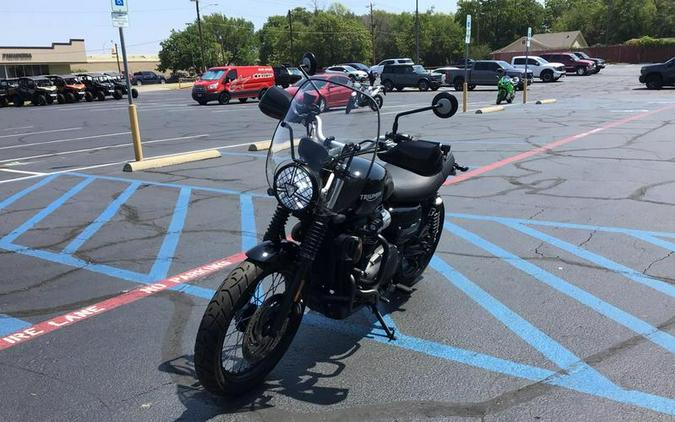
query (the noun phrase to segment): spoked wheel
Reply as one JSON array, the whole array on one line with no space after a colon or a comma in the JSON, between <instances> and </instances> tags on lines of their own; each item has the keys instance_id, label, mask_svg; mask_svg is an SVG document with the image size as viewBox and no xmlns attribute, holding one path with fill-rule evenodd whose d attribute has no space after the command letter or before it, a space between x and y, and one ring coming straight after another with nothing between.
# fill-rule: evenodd
<instances>
[{"instance_id":1,"label":"spoked wheel","mask_svg":"<svg viewBox=\"0 0 675 422\"><path fill-rule=\"evenodd\" d=\"M292 276L269 269L264 269L249 261L244 261L232 271L216 293L208 306L200 324L195 345L195 368L198 379L207 390L213 393L223 395L240 395L260 384L281 358L289 346L300 324L303 314L302 306L296 305L283 323L278 333L273 333L272 326L278 315L286 287Z\"/></svg>"},{"instance_id":2,"label":"spoked wheel","mask_svg":"<svg viewBox=\"0 0 675 422\"><path fill-rule=\"evenodd\" d=\"M403 258L400 271L394 277L395 281L409 286L413 284L418 277L423 273L431 260L442 235L445 213L443 203L433 207L428 216L425 225L420 234L416 243L410 243L405 246L402 251Z\"/></svg>"},{"instance_id":3,"label":"spoked wheel","mask_svg":"<svg viewBox=\"0 0 675 422\"><path fill-rule=\"evenodd\" d=\"M373 98L374 102L370 100L370 106L373 111L377 111L377 110L382 108L383 104L383 100L382 96L378 94L374 97Z\"/></svg>"}]
</instances>

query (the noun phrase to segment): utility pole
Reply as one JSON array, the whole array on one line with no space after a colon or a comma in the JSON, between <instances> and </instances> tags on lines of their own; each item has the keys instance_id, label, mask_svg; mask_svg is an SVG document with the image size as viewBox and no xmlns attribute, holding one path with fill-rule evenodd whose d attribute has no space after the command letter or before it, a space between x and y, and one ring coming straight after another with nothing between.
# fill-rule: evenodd
<instances>
[{"instance_id":1,"label":"utility pole","mask_svg":"<svg viewBox=\"0 0 675 422\"><path fill-rule=\"evenodd\" d=\"M287 13L289 25L290 48L290 58L289 63L294 63L295 55L294 57L293 38L292 15L291 10L288 10L288 15Z\"/></svg>"},{"instance_id":2,"label":"utility pole","mask_svg":"<svg viewBox=\"0 0 675 422\"><path fill-rule=\"evenodd\" d=\"M120 62L118 45L119 44L115 43L115 54L117 62L118 72L119 73L121 73L121 69Z\"/></svg>"},{"instance_id":3,"label":"utility pole","mask_svg":"<svg viewBox=\"0 0 675 422\"><path fill-rule=\"evenodd\" d=\"M206 66L205 63L204 45L203 38L199 5L199 0L190 0L196 3L196 8L197 20L200 43L200 47L201 63L200 70L201 72L205 71Z\"/></svg>"},{"instance_id":4,"label":"utility pole","mask_svg":"<svg viewBox=\"0 0 675 422\"><path fill-rule=\"evenodd\" d=\"M419 13L418 6L419 0L416 0L415 25L416 23L416 63L419 64L420 60L420 51L419 38L420 34L419 33L420 29L419 24Z\"/></svg>"},{"instance_id":5,"label":"utility pole","mask_svg":"<svg viewBox=\"0 0 675 422\"><path fill-rule=\"evenodd\" d=\"M374 23L373 4L372 2L369 3L370 13L370 18L371 40L372 45L371 56L371 63L375 64L376 63L375 44L375 27Z\"/></svg>"}]
</instances>

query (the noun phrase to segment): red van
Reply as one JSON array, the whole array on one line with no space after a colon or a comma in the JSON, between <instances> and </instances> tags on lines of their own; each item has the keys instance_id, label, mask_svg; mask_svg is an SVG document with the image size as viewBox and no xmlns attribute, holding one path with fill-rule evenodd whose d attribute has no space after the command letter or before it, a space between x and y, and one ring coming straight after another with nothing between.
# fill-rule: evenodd
<instances>
[{"instance_id":1,"label":"red van","mask_svg":"<svg viewBox=\"0 0 675 422\"><path fill-rule=\"evenodd\" d=\"M227 104L231 99L236 98L243 103L250 99L261 98L267 89L275 85L274 73L271 66L227 66L223 67L214 67L207 70L194 84L191 97L201 105L205 105L210 101L217 101L221 104Z\"/></svg>"}]
</instances>

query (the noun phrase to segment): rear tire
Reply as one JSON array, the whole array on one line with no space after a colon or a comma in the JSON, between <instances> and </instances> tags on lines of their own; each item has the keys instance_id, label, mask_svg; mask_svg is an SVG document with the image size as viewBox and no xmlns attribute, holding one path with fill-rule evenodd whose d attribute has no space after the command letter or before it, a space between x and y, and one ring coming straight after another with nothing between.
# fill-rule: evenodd
<instances>
[{"instance_id":1,"label":"rear tire","mask_svg":"<svg viewBox=\"0 0 675 422\"><path fill-rule=\"evenodd\" d=\"M373 96L374 101L369 101L370 106L373 111L377 111L377 110L382 108L383 102L383 97L379 94L374 97Z\"/></svg>"},{"instance_id":2,"label":"rear tire","mask_svg":"<svg viewBox=\"0 0 675 422\"><path fill-rule=\"evenodd\" d=\"M113 94L113 98L117 100L121 100L123 98L123 94L121 90L115 90Z\"/></svg>"},{"instance_id":3,"label":"rear tire","mask_svg":"<svg viewBox=\"0 0 675 422\"><path fill-rule=\"evenodd\" d=\"M45 106L47 103L46 97L42 95L36 95L32 100L32 104L35 106Z\"/></svg>"},{"instance_id":4,"label":"rear tire","mask_svg":"<svg viewBox=\"0 0 675 422\"><path fill-rule=\"evenodd\" d=\"M464 81L462 78L456 78L453 82L453 86L456 92L457 91L463 91L463 87Z\"/></svg>"},{"instance_id":5,"label":"rear tire","mask_svg":"<svg viewBox=\"0 0 675 422\"><path fill-rule=\"evenodd\" d=\"M98 92L96 96L99 102L100 101L105 101L106 97L106 95L102 92Z\"/></svg>"},{"instance_id":6,"label":"rear tire","mask_svg":"<svg viewBox=\"0 0 675 422\"><path fill-rule=\"evenodd\" d=\"M69 92L65 94L65 99L66 103L72 103L77 102L77 98L73 93Z\"/></svg>"},{"instance_id":7,"label":"rear tire","mask_svg":"<svg viewBox=\"0 0 675 422\"><path fill-rule=\"evenodd\" d=\"M576 74L579 76L584 76L588 74L587 68L581 66L576 68Z\"/></svg>"},{"instance_id":8,"label":"rear tire","mask_svg":"<svg viewBox=\"0 0 675 422\"><path fill-rule=\"evenodd\" d=\"M272 287L287 283L290 277L270 268L266 270L250 261L244 261L234 268L218 289L208 306L201 321L196 337L194 358L195 372L202 386L214 394L231 396L244 394L261 383L284 355L296 333L302 319L303 311L302 306L296 306L287 319L278 338L272 338L264 332L264 327L270 325L275 305L279 300L276 288L267 292L264 299L259 297L263 289L261 284L267 277L272 276ZM233 363L231 370L227 369L228 361L222 361L230 356L230 352L223 356L225 342L228 341L227 353L239 346L230 344L228 339L234 334L238 342L241 334L241 358L237 357L239 364L247 364L245 370ZM273 277L278 274L279 280ZM234 356L239 356L236 350ZM272 295L267 297L270 291Z\"/></svg>"},{"instance_id":9,"label":"rear tire","mask_svg":"<svg viewBox=\"0 0 675 422\"><path fill-rule=\"evenodd\" d=\"M14 107L22 107L24 104L23 98L21 96L17 95L13 98Z\"/></svg>"},{"instance_id":10,"label":"rear tire","mask_svg":"<svg viewBox=\"0 0 675 422\"><path fill-rule=\"evenodd\" d=\"M94 97L91 92L87 91L88 92L85 92L84 98L86 102L92 102L94 99Z\"/></svg>"},{"instance_id":11,"label":"rear tire","mask_svg":"<svg viewBox=\"0 0 675 422\"><path fill-rule=\"evenodd\" d=\"M132 89L132 98L138 98L138 93L137 89L133 88Z\"/></svg>"},{"instance_id":12,"label":"rear tire","mask_svg":"<svg viewBox=\"0 0 675 422\"><path fill-rule=\"evenodd\" d=\"M64 94L57 94L57 100L58 104L63 104L67 102Z\"/></svg>"},{"instance_id":13,"label":"rear tire","mask_svg":"<svg viewBox=\"0 0 675 422\"><path fill-rule=\"evenodd\" d=\"M390 92L392 92L394 89L395 88L393 82L390 80L385 80L383 83L383 84L385 91Z\"/></svg>"},{"instance_id":14,"label":"rear tire","mask_svg":"<svg viewBox=\"0 0 675 422\"><path fill-rule=\"evenodd\" d=\"M425 80L420 80L418 83L418 88L420 92L428 91L430 87L429 84L429 82Z\"/></svg>"}]
</instances>

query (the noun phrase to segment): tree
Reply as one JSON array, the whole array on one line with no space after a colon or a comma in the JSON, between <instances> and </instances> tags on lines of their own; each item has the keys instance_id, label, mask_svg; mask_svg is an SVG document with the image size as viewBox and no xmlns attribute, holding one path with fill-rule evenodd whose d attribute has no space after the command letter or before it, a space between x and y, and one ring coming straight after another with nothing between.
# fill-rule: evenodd
<instances>
[{"instance_id":1,"label":"tree","mask_svg":"<svg viewBox=\"0 0 675 422\"><path fill-rule=\"evenodd\" d=\"M160 43L159 63L158 70L163 72L167 70L196 70L203 67L208 67L221 64L235 64L239 65L255 63L258 55L253 23L239 18L228 18L220 13L202 17L204 48L204 64L201 56L200 39L196 22L190 24L183 30L172 30L168 38Z\"/></svg>"}]
</instances>

